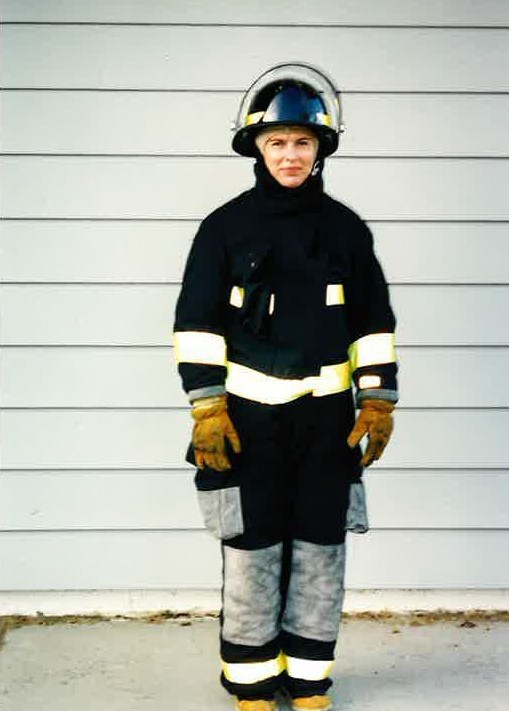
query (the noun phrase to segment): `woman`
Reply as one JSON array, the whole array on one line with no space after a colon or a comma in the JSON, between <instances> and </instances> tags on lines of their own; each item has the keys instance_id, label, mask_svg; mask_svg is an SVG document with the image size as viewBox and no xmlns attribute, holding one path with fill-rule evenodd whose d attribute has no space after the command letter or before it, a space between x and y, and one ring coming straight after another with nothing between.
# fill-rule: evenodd
<instances>
[{"instance_id":1,"label":"woman","mask_svg":"<svg viewBox=\"0 0 509 711\"><path fill-rule=\"evenodd\" d=\"M392 411L397 400L393 313L390 306L386 282L376 258L369 228L355 213L323 192L322 173L325 158L336 150L342 125L337 91L323 74L305 64L278 65L261 76L246 93L240 108L232 146L238 154L255 158L256 185L213 212L202 222L189 256L176 312L175 349L183 384L191 402L195 424L188 459L198 466L195 480L206 525L223 543L223 602L221 616L222 685L237 697L237 711L275 711L277 692L286 691L293 709L326 711L333 704L327 693L342 605L346 529L366 530L361 470L379 458L392 432ZM355 423L352 380L360 413ZM363 456L358 442L368 434L367 450Z\"/></svg>"}]
</instances>

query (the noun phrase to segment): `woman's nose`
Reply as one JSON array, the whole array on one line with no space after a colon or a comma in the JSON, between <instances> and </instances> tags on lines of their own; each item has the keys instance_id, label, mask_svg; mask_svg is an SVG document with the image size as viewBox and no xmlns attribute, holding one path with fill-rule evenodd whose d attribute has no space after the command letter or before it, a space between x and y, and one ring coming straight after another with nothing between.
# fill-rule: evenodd
<instances>
[{"instance_id":1,"label":"woman's nose","mask_svg":"<svg viewBox=\"0 0 509 711\"><path fill-rule=\"evenodd\" d=\"M285 154L285 158L291 161L296 159L298 156L298 152L295 145L289 144L286 147Z\"/></svg>"}]
</instances>

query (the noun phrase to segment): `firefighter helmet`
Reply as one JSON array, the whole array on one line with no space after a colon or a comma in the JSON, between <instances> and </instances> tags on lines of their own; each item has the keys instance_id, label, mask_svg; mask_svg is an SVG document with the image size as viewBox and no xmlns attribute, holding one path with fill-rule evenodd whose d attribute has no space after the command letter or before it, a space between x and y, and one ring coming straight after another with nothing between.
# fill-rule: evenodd
<instances>
[{"instance_id":1,"label":"firefighter helmet","mask_svg":"<svg viewBox=\"0 0 509 711\"><path fill-rule=\"evenodd\" d=\"M242 156L256 156L255 137L263 129L272 126L294 125L307 127L317 134L320 144L320 152L323 157L329 155L337 149L340 134L344 129L342 122L342 113L338 93L332 83L322 72L307 64L290 63L277 65L260 76L246 92L233 125L234 136L232 142L233 149Z\"/></svg>"}]
</instances>

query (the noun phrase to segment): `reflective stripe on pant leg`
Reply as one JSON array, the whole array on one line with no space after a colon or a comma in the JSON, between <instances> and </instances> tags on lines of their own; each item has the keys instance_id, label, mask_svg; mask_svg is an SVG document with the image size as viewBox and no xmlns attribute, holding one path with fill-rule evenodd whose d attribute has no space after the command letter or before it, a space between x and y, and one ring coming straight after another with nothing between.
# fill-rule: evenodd
<instances>
[{"instance_id":1,"label":"reflective stripe on pant leg","mask_svg":"<svg viewBox=\"0 0 509 711\"><path fill-rule=\"evenodd\" d=\"M293 542L290 580L282 624L283 629L296 635L314 640L333 641L337 636L344 595L345 544L323 545L297 540Z\"/></svg>"},{"instance_id":2,"label":"reflective stripe on pant leg","mask_svg":"<svg viewBox=\"0 0 509 711\"><path fill-rule=\"evenodd\" d=\"M292 677L309 681L318 681L328 678L333 665L333 660L314 660L285 656L285 664L288 675Z\"/></svg>"},{"instance_id":3,"label":"reflective stripe on pant leg","mask_svg":"<svg viewBox=\"0 0 509 711\"><path fill-rule=\"evenodd\" d=\"M242 645L261 646L274 639L279 634L279 622L281 602L280 587L282 552L282 543L258 550L239 550L223 544L224 577L221 637L231 643Z\"/></svg>"},{"instance_id":4,"label":"reflective stripe on pant leg","mask_svg":"<svg viewBox=\"0 0 509 711\"><path fill-rule=\"evenodd\" d=\"M261 662L239 663L230 663L222 662L222 668L225 678L230 682L237 684L253 684L274 677L278 676L285 670L285 661L283 655L280 653L277 658Z\"/></svg>"}]
</instances>

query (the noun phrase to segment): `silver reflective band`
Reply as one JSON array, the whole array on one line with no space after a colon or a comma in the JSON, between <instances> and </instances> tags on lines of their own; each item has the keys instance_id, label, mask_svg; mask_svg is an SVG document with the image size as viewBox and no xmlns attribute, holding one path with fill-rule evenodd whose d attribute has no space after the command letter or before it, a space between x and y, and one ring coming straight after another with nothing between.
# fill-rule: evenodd
<instances>
[{"instance_id":1,"label":"silver reflective band","mask_svg":"<svg viewBox=\"0 0 509 711\"><path fill-rule=\"evenodd\" d=\"M174 341L175 359L177 364L184 362L226 366L226 343L224 337L217 334L207 332L195 331L174 332Z\"/></svg>"},{"instance_id":2,"label":"silver reflective band","mask_svg":"<svg viewBox=\"0 0 509 711\"><path fill-rule=\"evenodd\" d=\"M322 367L318 376L311 376L301 379L286 379L275 377L236 363L228 362L228 372L226 382L226 389L229 393L258 402L268 404L280 404L292 401L306 394L311 394L315 397L319 397L348 390L351 386L350 368L348 362L341 363Z\"/></svg>"},{"instance_id":3,"label":"silver reflective band","mask_svg":"<svg viewBox=\"0 0 509 711\"><path fill-rule=\"evenodd\" d=\"M395 339L394 333L379 333L365 336L352 343L349 349L349 358L352 371L354 371L358 368L366 366L396 362Z\"/></svg>"}]
</instances>

